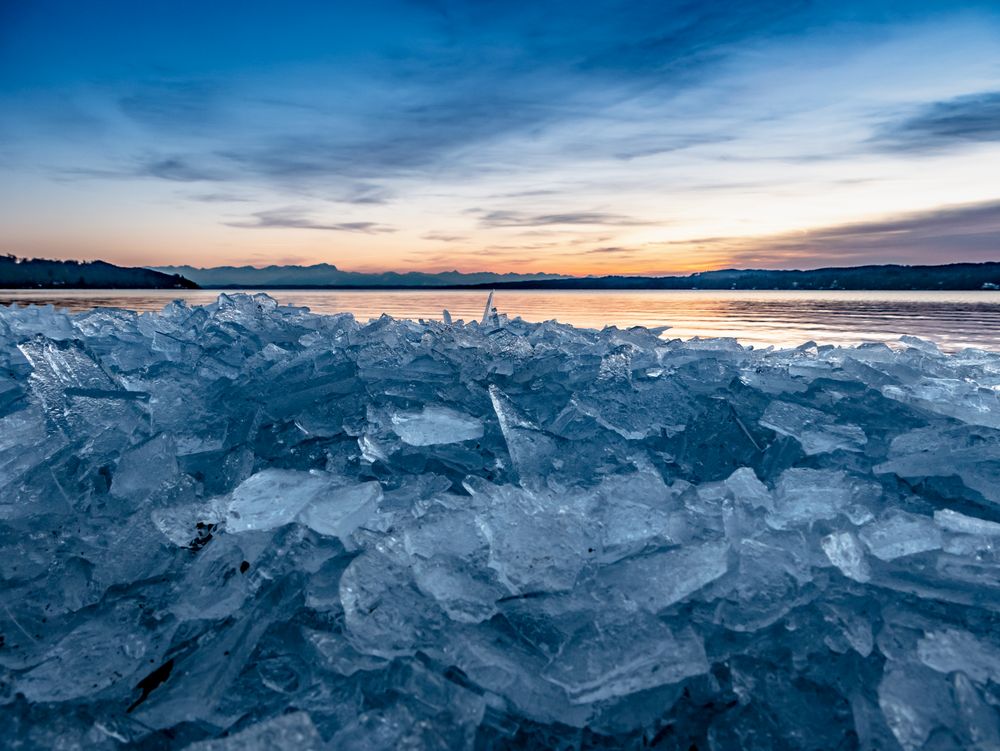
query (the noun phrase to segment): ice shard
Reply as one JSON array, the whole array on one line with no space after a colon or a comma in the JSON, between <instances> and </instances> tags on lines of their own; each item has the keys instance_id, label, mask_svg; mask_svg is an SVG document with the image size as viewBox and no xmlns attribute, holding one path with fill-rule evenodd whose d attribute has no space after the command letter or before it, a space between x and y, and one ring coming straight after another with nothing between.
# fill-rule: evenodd
<instances>
[{"instance_id":1,"label":"ice shard","mask_svg":"<svg viewBox=\"0 0 1000 751\"><path fill-rule=\"evenodd\" d=\"M483 423L479 419L448 408L429 406L418 412L398 412L391 416L392 430L406 443L413 446L425 446L460 442L480 438L483 434Z\"/></svg>"}]
</instances>

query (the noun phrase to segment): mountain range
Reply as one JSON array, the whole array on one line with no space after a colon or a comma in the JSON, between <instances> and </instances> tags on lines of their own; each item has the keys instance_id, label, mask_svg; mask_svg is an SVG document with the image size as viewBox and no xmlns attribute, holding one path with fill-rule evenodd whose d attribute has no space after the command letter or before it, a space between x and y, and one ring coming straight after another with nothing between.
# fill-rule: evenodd
<instances>
[{"instance_id":1,"label":"mountain range","mask_svg":"<svg viewBox=\"0 0 1000 751\"><path fill-rule=\"evenodd\" d=\"M545 274L494 273L490 272L466 273L451 271L434 273L422 272L395 272L369 273L344 271L331 264L322 263L309 266L270 266L259 268L251 266L226 266L210 268L201 268L190 266L159 266L151 268L164 273L181 275L203 287L224 288L240 288L253 287L270 288L293 287L453 287L541 281L571 278L563 275Z\"/></svg>"},{"instance_id":2,"label":"mountain range","mask_svg":"<svg viewBox=\"0 0 1000 751\"><path fill-rule=\"evenodd\" d=\"M179 274L203 287L220 288L390 287L403 288L491 287L513 289L638 289L768 290L972 290L1000 288L1000 262L912 266L894 264L797 270L730 269L701 272L683 276L600 276L576 277L554 274L427 272L396 272L368 273L344 271L330 264L304 266L232 267L198 268L190 266L162 266L155 269L164 273Z\"/></svg>"},{"instance_id":3,"label":"mountain range","mask_svg":"<svg viewBox=\"0 0 1000 751\"><path fill-rule=\"evenodd\" d=\"M929 265L903 265L893 264L794 270L729 269L694 273L686 276L618 276L586 277L505 283L490 285L499 288L540 289L686 290L898 290L903 291L932 290L1000 290L1000 262Z\"/></svg>"}]
</instances>

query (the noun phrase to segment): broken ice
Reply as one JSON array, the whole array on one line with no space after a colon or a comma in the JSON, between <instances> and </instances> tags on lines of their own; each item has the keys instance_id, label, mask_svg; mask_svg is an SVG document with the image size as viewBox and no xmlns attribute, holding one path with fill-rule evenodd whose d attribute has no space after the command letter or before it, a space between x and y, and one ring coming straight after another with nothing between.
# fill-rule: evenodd
<instances>
[{"instance_id":1,"label":"broken ice","mask_svg":"<svg viewBox=\"0 0 1000 751\"><path fill-rule=\"evenodd\" d=\"M422 322L315 315L260 295L221 295L216 303L195 309L177 301L154 315L102 309L74 316L49 308L0 308L0 700L4 745L21 748L363 749L620 748L711 749L1000 749L1000 355L970 350L950 356L915 338L887 345L751 350L732 340L668 340L661 330L584 329L507 318L490 297L477 321Z\"/></svg>"}]
</instances>

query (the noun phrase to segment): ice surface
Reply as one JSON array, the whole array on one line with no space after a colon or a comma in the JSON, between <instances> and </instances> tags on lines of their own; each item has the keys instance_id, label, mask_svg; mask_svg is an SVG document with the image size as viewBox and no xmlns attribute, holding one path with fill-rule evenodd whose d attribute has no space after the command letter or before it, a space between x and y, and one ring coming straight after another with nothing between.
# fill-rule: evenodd
<instances>
[{"instance_id":1,"label":"ice surface","mask_svg":"<svg viewBox=\"0 0 1000 751\"><path fill-rule=\"evenodd\" d=\"M0 746L16 748L371 749L614 748L713 749L998 749L1000 734L1000 355L971 350L948 356L920 339L845 349L808 343L790 350L746 349L733 340L669 340L642 328L592 330L506 318L489 299L480 320L360 322L278 305L266 295L221 295L215 304L193 309L177 301L154 315L100 309L74 317L50 308L0 308Z\"/></svg>"}]
</instances>

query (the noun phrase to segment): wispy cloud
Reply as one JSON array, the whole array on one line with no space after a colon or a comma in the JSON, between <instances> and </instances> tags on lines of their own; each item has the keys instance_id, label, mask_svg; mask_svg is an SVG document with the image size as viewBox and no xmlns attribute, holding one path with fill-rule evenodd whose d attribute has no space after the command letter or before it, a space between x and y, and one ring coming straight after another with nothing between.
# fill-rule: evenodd
<instances>
[{"instance_id":1,"label":"wispy cloud","mask_svg":"<svg viewBox=\"0 0 1000 751\"><path fill-rule=\"evenodd\" d=\"M63 181L86 180L133 180L137 178L154 178L177 182L210 182L223 180L223 174L216 170L195 165L190 158L178 156L155 156L132 161L134 163L118 168L61 168L55 174L55 178Z\"/></svg>"},{"instance_id":2,"label":"wispy cloud","mask_svg":"<svg viewBox=\"0 0 1000 751\"><path fill-rule=\"evenodd\" d=\"M440 232L429 232L422 235L422 238L429 241L449 243L468 241L468 237L464 235L452 234Z\"/></svg>"},{"instance_id":3,"label":"wispy cloud","mask_svg":"<svg viewBox=\"0 0 1000 751\"><path fill-rule=\"evenodd\" d=\"M611 212L593 211L584 211L534 214L522 211L506 210L485 211L477 209L472 212L480 214L479 222L482 227L489 228L516 227L540 227L564 225L636 226L646 225L651 223L628 216Z\"/></svg>"},{"instance_id":4,"label":"wispy cloud","mask_svg":"<svg viewBox=\"0 0 1000 751\"><path fill-rule=\"evenodd\" d=\"M585 251L586 254L613 255L627 255L639 252L639 249L633 248L614 246L607 247L601 247Z\"/></svg>"},{"instance_id":5,"label":"wispy cloud","mask_svg":"<svg viewBox=\"0 0 1000 751\"><path fill-rule=\"evenodd\" d=\"M235 168L268 180L283 182L307 182L321 177L380 179L417 174L434 169L460 170L473 168L468 155L463 159L449 159L459 150L517 130L535 127L552 118L558 111L541 101L516 101L483 82L462 84L460 79L456 83L459 95L442 98L421 88L409 93L410 97L426 98L421 104L384 113L367 121L363 134L338 129L336 121L320 124L315 131L264 138L249 146L220 149L216 154Z\"/></svg>"},{"instance_id":6,"label":"wispy cloud","mask_svg":"<svg viewBox=\"0 0 1000 751\"><path fill-rule=\"evenodd\" d=\"M617 159L625 161L671 153L699 146L727 143L736 140L736 136L732 134L683 134L667 136L656 134L640 138L633 136L628 139L629 143L622 146L612 154Z\"/></svg>"},{"instance_id":7,"label":"wispy cloud","mask_svg":"<svg viewBox=\"0 0 1000 751\"><path fill-rule=\"evenodd\" d=\"M440 44L402 44L387 54L371 54L355 71L365 91L345 106L320 89L297 99L294 91L279 97L257 96L256 103L275 112L274 116L287 121L289 109L305 112L298 126L218 149L213 153L242 174L281 184L298 184L333 178L377 179L508 170L492 161L483 149L512 138L533 137L554 127L613 111L624 101L656 89L663 97L693 85L730 54L729 44L784 26L806 9L775 0L762 0L751 7L734 2L708 9L689 3L665 9L657 4L636 4L624 12L610 13L601 3L576 5L571 12L545 5L517 8L488 4L480 8L446 1L439 5L421 5ZM667 137L654 130L649 137L623 142L608 137L580 145L590 152L625 161L731 137L694 133ZM159 117L182 112L185 107L212 106L209 91L178 91L165 87L163 113L151 102L140 111Z\"/></svg>"},{"instance_id":8,"label":"wispy cloud","mask_svg":"<svg viewBox=\"0 0 1000 751\"><path fill-rule=\"evenodd\" d=\"M141 82L134 86L133 90L119 98L118 104L122 112L131 119L143 125L172 131L193 129L208 124L219 114L220 100L218 84L203 80L160 79Z\"/></svg>"},{"instance_id":9,"label":"wispy cloud","mask_svg":"<svg viewBox=\"0 0 1000 751\"><path fill-rule=\"evenodd\" d=\"M392 197L392 192L383 186L377 184L361 182L345 185L336 191L329 200L336 202L363 205L380 205L388 203Z\"/></svg>"},{"instance_id":10,"label":"wispy cloud","mask_svg":"<svg viewBox=\"0 0 1000 751\"><path fill-rule=\"evenodd\" d=\"M148 161L136 169L135 175L153 177L167 180L183 182L212 181L220 179L219 173L195 165L183 158L176 157Z\"/></svg>"},{"instance_id":11,"label":"wispy cloud","mask_svg":"<svg viewBox=\"0 0 1000 751\"><path fill-rule=\"evenodd\" d=\"M187 196L188 199L204 203L243 203L248 202L252 199L233 193L219 192L210 193L196 194Z\"/></svg>"},{"instance_id":12,"label":"wispy cloud","mask_svg":"<svg viewBox=\"0 0 1000 751\"><path fill-rule=\"evenodd\" d=\"M225 222L227 226L242 228L265 229L288 228L371 234L391 233L396 231L395 228L374 222L364 221L353 221L328 223L316 221L305 216L301 211L294 210L277 209L252 213L252 218L243 221Z\"/></svg>"},{"instance_id":13,"label":"wispy cloud","mask_svg":"<svg viewBox=\"0 0 1000 751\"><path fill-rule=\"evenodd\" d=\"M876 136L875 143L888 149L914 152L935 151L976 143L1000 141L1000 92L992 91L958 97L926 105L910 116L884 126Z\"/></svg>"}]
</instances>

